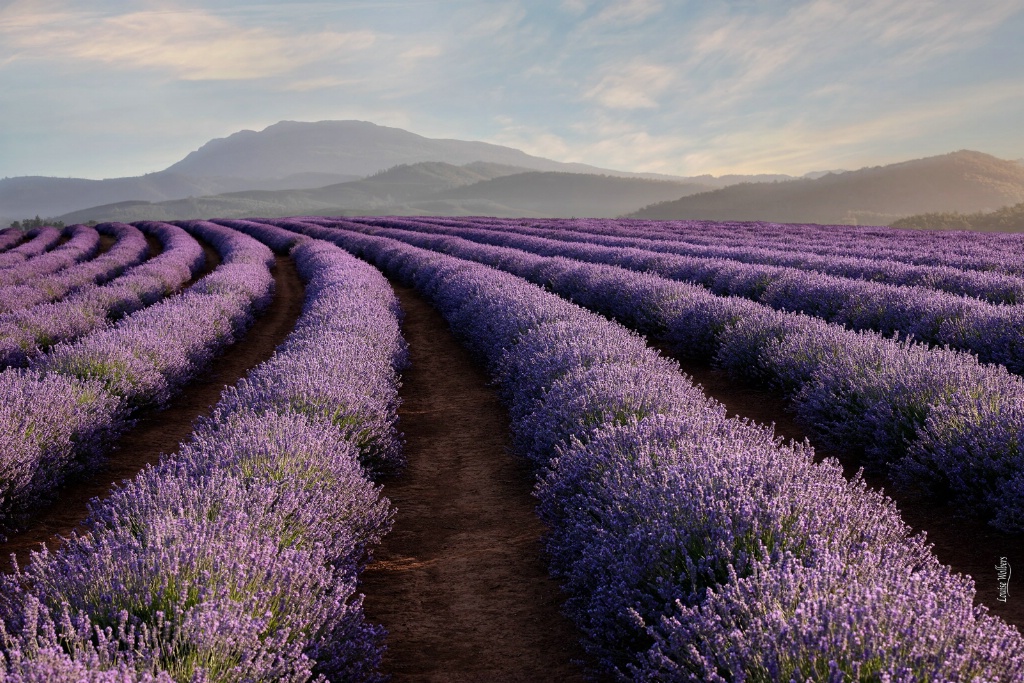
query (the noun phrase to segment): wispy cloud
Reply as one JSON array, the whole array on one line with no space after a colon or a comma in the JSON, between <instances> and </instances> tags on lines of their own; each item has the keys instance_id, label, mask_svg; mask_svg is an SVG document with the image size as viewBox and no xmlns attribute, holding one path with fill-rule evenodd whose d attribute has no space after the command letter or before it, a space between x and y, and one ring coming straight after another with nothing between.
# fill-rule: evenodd
<instances>
[{"instance_id":1,"label":"wispy cloud","mask_svg":"<svg viewBox=\"0 0 1024 683\"><path fill-rule=\"evenodd\" d=\"M53 60L82 60L120 69L157 69L184 80L253 79L284 74L328 57L365 50L374 44L377 35L365 30L344 33L324 31L300 35L288 35L262 28L242 27L210 12L198 10L137 11L110 17L62 12L57 14L20 12L0 18L0 32L8 50L15 50L22 59Z\"/></svg>"},{"instance_id":2,"label":"wispy cloud","mask_svg":"<svg viewBox=\"0 0 1024 683\"><path fill-rule=\"evenodd\" d=\"M706 167L717 173L748 173L774 169L796 172L823 167L853 167L894 162L906 158L906 148L892 144L895 140L920 144L934 138L944 139L943 132L983 119L989 112L1024 98L1024 82L1012 82L979 85L958 89L949 97L930 99L876 112L873 116L840 123L823 123L804 118L782 126L758 126L742 129L727 129L701 142ZM959 149L962 145L953 144L948 147L919 153L911 156L925 156Z\"/></svg>"},{"instance_id":3,"label":"wispy cloud","mask_svg":"<svg viewBox=\"0 0 1024 683\"><path fill-rule=\"evenodd\" d=\"M492 37L507 38L526 15L525 9L517 2L503 4L497 11L488 10L482 14L476 7L472 13L484 15L472 25L461 30L460 34L466 38L475 39Z\"/></svg>"},{"instance_id":4,"label":"wispy cloud","mask_svg":"<svg viewBox=\"0 0 1024 683\"><path fill-rule=\"evenodd\" d=\"M776 83L803 80L811 87L836 80L838 67L848 77L861 78L911 73L941 55L962 51L983 40L997 25L1022 9L1017 1L991 0L968 3L952 3L941 0L919 0L913 3L894 3L884 0L849 3L842 0L814 0L794 6L784 13L738 14L716 14L704 18L691 29L689 42L692 46L679 68L691 81L705 83L709 71L719 76L704 91L704 101L733 102L739 97L758 95L758 89Z\"/></svg>"},{"instance_id":5,"label":"wispy cloud","mask_svg":"<svg viewBox=\"0 0 1024 683\"><path fill-rule=\"evenodd\" d=\"M644 21L662 11L664 4L661 0L611 0L606 6L597 13L590 23L595 24L632 24Z\"/></svg>"},{"instance_id":6,"label":"wispy cloud","mask_svg":"<svg viewBox=\"0 0 1024 683\"><path fill-rule=\"evenodd\" d=\"M441 56L444 52L443 48L437 44L425 44L411 47L401 51L397 55L398 60L407 66L413 66L421 62L433 59Z\"/></svg>"},{"instance_id":7,"label":"wispy cloud","mask_svg":"<svg viewBox=\"0 0 1024 683\"><path fill-rule=\"evenodd\" d=\"M605 107L615 109L634 109L653 108L658 106L657 97L673 83L674 75L672 69L662 65L646 63L635 63L619 68L615 68L605 74L597 84L584 93L584 98L598 102Z\"/></svg>"},{"instance_id":8,"label":"wispy cloud","mask_svg":"<svg viewBox=\"0 0 1024 683\"><path fill-rule=\"evenodd\" d=\"M534 155L568 161L582 162L607 168L671 174L681 172L680 159L694 146L694 139L683 134L652 134L637 125L620 122L599 114L591 119L582 120L570 126L563 136L542 127L518 123L506 117L499 118L502 129L490 142L516 147Z\"/></svg>"},{"instance_id":9,"label":"wispy cloud","mask_svg":"<svg viewBox=\"0 0 1024 683\"><path fill-rule=\"evenodd\" d=\"M563 9L575 15L579 15L586 11L588 4L587 0L562 0L561 5Z\"/></svg>"},{"instance_id":10,"label":"wispy cloud","mask_svg":"<svg viewBox=\"0 0 1024 683\"><path fill-rule=\"evenodd\" d=\"M1024 42L1024 5L1018 0L860 0L701 3L660 0L343 0L0 0L0 68L4 89L0 125L0 174L65 173L85 137L95 142L73 172L93 168L90 178L132 165L149 171L208 140L242 128L261 128L280 120L367 119L436 137L487 140L517 146L535 154L613 168L672 173L791 172L864 165L967 147L1024 157Z\"/></svg>"},{"instance_id":11,"label":"wispy cloud","mask_svg":"<svg viewBox=\"0 0 1024 683\"><path fill-rule=\"evenodd\" d=\"M496 119L501 129L487 141L496 144L514 147L532 155L568 161L579 161L574 156L575 150L565 138L543 127L520 123L508 117L501 116Z\"/></svg>"},{"instance_id":12,"label":"wispy cloud","mask_svg":"<svg viewBox=\"0 0 1024 683\"><path fill-rule=\"evenodd\" d=\"M298 92L304 92L316 90L324 90L340 88L348 86L356 85L362 82L362 79L345 78L333 76L324 76L295 80L290 78L283 87L284 90Z\"/></svg>"}]
</instances>

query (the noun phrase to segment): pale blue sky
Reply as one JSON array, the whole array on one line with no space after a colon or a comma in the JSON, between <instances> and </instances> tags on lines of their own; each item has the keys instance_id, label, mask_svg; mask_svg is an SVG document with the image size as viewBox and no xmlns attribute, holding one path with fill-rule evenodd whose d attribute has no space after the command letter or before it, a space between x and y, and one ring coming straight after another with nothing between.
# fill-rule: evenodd
<instances>
[{"instance_id":1,"label":"pale blue sky","mask_svg":"<svg viewBox=\"0 0 1024 683\"><path fill-rule=\"evenodd\" d=\"M677 174L782 172L787 173L876 165L971 148L1006 158L1024 158L1024 4L1019 0L854 0L683 2L665 0L365 1L259 3L218 0L0 0L0 176L43 175L101 178L147 173L165 168L210 139L287 120L361 119L426 135L507 144L544 157L619 169Z\"/></svg>"}]
</instances>

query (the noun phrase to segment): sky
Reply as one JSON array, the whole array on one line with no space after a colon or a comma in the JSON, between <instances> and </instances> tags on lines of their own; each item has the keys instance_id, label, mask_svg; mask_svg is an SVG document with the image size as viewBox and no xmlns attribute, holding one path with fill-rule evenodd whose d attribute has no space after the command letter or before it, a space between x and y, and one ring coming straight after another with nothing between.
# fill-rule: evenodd
<instances>
[{"instance_id":1,"label":"sky","mask_svg":"<svg viewBox=\"0 0 1024 683\"><path fill-rule=\"evenodd\" d=\"M365 120L436 138L478 140L511 146L539 156L621 170L672 174L787 173L863 168L971 148L1010 160L1024 157L1024 6L1020 0L791 0L693 0L411 0L242 2L222 0L0 0L0 177L30 175L95 178L131 176L162 170L209 140L245 129L260 130L278 121Z\"/></svg>"}]
</instances>

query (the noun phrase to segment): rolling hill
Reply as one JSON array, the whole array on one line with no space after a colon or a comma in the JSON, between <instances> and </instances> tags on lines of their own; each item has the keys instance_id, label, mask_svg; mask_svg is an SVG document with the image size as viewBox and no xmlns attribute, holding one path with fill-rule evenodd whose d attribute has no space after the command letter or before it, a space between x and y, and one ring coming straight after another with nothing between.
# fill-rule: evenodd
<instances>
[{"instance_id":1,"label":"rolling hill","mask_svg":"<svg viewBox=\"0 0 1024 683\"><path fill-rule=\"evenodd\" d=\"M1024 166L975 151L959 151L954 153L883 166L784 182L756 184L745 183L648 206L629 215L636 218L667 219L756 220L806 223L887 224L906 216L923 213L989 211L1024 200Z\"/></svg>"},{"instance_id":2,"label":"rolling hill","mask_svg":"<svg viewBox=\"0 0 1024 683\"><path fill-rule=\"evenodd\" d=\"M432 161L461 165L479 161L533 170L607 174L634 177L658 177L599 168L579 163L565 163L530 155L516 149L482 142L428 138L402 129L382 126L368 122L351 120L308 122L281 121L258 132L247 130L210 141L166 169L170 172L198 176L240 177L262 179L311 172L366 176L398 165Z\"/></svg>"},{"instance_id":3,"label":"rolling hill","mask_svg":"<svg viewBox=\"0 0 1024 683\"><path fill-rule=\"evenodd\" d=\"M159 172L141 176L100 180L30 176L0 179L0 219L10 220L38 215L48 217L91 206L129 200L157 202L192 196L200 196L247 189L283 189L350 180L352 176L325 176L321 174L302 174L297 176L262 182L238 178L206 178L168 172Z\"/></svg>"},{"instance_id":4,"label":"rolling hill","mask_svg":"<svg viewBox=\"0 0 1024 683\"><path fill-rule=\"evenodd\" d=\"M176 220L205 217L287 216L305 214L334 215L410 214L456 215L613 217L648 203L708 189L705 185L669 181L587 174L529 171L518 167L479 162L458 166L437 162L402 165L360 180L306 190L237 192L160 202L120 202L73 212L60 216L65 223L114 220Z\"/></svg>"},{"instance_id":5,"label":"rolling hill","mask_svg":"<svg viewBox=\"0 0 1024 683\"><path fill-rule=\"evenodd\" d=\"M632 207L707 190L707 185L635 178L623 178L600 175L542 172L531 172L505 176L439 193L428 202L416 202L412 207L429 210L440 205L469 206L476 205L493 207L502 216L568 217L614 217L630 211Z\"/></svg>"},{"instance_id":6,"label":"rolling hill","mask_svg":"<svg viewBox=\"0 0 1024 683\"><path fill-rule=\"evenodd\" d=\"M977 152L966 151L855 171L809 173L800 178L776 174L678 177L623 172L535 157L512 148L480 142L429 138L403 130L360 121L281 122L260 131L242 131L208 142L165 170L137 177L94 180L70 178L20 177L0 179L0 224L37 215L71 221L164 219L222 216L273 216L307 214L405 214L585 217L694 218L796 222L886 224L903 217L926 213L973 213L1024 202L1024 166Z\"/></svg>"},{"instance_id":7,"label":"rolling hill","mask_svg":"<svg viewBox=\"0 0 1024 683\"><path fill-rule=\"evenodd\" d=\"M890 226L900 228L939 230L956 230L1024 232L1024 202L1005 207L992 212L979 212L968 214L953 212L930 213L914 215L894 221Z\"/></svg>"},{"instance_id":8,"label":"rolling hill","mask_svg":"<svg viewBox=\"0 0 1024 683\"><path fill-rule=\"evenodd\" d=\"M398 210L409 197L401 193L390 199L378 197L375 189L351 185L335 199L335 189L316 191L401 166L432 162L467 168L477 163L526 171L560 172L695 182L710 189L742 181L761 182L789 178L784 175L733 176L685 178L655 174L631 173L534 157L507 146L463 140L436 139L363 121L321 121L313 123L282 121L260 131L244 130L208 142L164 170L140 176L99 180L29 176L0 179L0 223L35 216L61 216L92 207L108 207L110 212L137 212L142 203L182 202L174 207L153 209L154 216L202 211L205 206L232 210L246 203L254 207L284 205L297 207L300 213L311 213L315 207L328 204L334 207L364 206L370 208L390 203ZM261 191L300 190L307 192L286 199L260 196ZM629 212L646 203L681 197L683 192L674 198L657 195L622 209ZM453 211L461 211L464 201L454 200Z\"/></svg>"},{"instance_id":9,"label":"rolling hill","mask_svg":"<svg viewBox=\"0 0 1024 683\"><path fill-rule=\"evenodd\" d=\"M368 176L398 165L432 161L461 166L478 162L514 167L519 170L557 171L639 177L673 178L654 174L634 174L573 163L564 163L530 155L513 148L479 142L427 138L408 131L358 121L280 122L260 131L247 130L209 141L166 169L141 176L100 180L30 176L0 179L0 221L9 221L37 215L50 217L101 205L129 202L160 202L236 192L287 190L324 187Z\"/></svg>"}]
</instances>

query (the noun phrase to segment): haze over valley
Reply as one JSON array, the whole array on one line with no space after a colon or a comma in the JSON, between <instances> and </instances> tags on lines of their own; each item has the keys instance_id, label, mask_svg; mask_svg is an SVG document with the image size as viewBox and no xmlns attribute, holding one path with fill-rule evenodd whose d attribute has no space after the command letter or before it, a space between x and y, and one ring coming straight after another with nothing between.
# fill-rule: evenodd
<instances>
[{"instance_id":1,"label":"haze over valley","mask_svg":"<svg viewBox=\"0 0 1024 683\"><path fill-rule=\"evenodd\" d=\"M767 3L681 4L655 0L569 0L455 4L406 0L383 3L228 3L221 0L156 0L139 5L103 0L17 0L0 4L0 68L5 82L0 117L0 221L37 216L60 220L300 213L492 214L502 216L650 216L842 222L890 222L916 213L992 212L1019 202L1019 177L1005 164L1024 157L1024 6L1009 0L844 3L832 0ZM917 169L929 178L908 179Z\"/></svg>"},{"instance_id":2,"label":"haze over valley","mask_svg":"<svg viewBox=\"0 0 1024 683\"><path fill-rule=\"evenodd\" d=\"M620 171L536 157L513 148L472 141L431 139L408 131L357 121L278 122L262 131L245 131L210 141L162 171L142 176L101 180L36 177L0 179L0 221L8 222L41 215L68 223L96 221L177 220L216 217L315 215L488 215L506 217L630 217L662 219L759 220L800 223L885 224L917 214L948 212L968 213L992 211L1024 201L1024 165L978 152L965 151L855 171L834 170L808 173L801 177L777 174L678 177Z\"/></svg>"}]
</instances>

